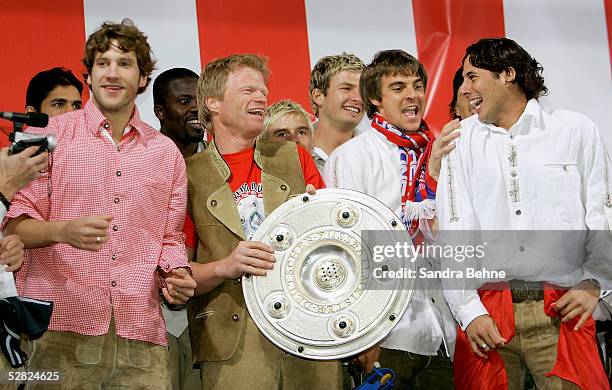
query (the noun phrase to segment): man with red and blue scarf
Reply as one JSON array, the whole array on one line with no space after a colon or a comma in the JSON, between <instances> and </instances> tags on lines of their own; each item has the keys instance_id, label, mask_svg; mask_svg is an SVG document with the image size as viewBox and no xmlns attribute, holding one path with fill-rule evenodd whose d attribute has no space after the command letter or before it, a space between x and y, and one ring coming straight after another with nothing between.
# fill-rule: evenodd
<instances>
[{"instance_id":1,"label":"man with red and blue scarf","mask_svg":"<svg viewBox=\"0 0 612 390\"><path fill-rule=\"evenodd\" d=\"M324 178L328 186L357 190L377 198L395 212L411 235L415 248L423 242L423 237L428 235L430 222L435 218L435 196L441 155L453 149L451 142L456 136L449 133L458 127L457 121L449 123L442 132L441 140L434 145L435 137L423 119L427 75L423 66L415 57L401 50L386 50L376 54L373 60L363 71L360 81L360 92L368 115L372 120L371 128L337 148L332 154L325 167ZM396 371L395 388L434 389L449 389L453 387L453 377L450 358L454 351L455 323L443 297L439 279L418 279L412 300L407 310L394 329L381 344L357 356L356 359L368 373L375 361ZM440 266L431 261L418 265L429 271Z\"/></svg>"}]
</instances>

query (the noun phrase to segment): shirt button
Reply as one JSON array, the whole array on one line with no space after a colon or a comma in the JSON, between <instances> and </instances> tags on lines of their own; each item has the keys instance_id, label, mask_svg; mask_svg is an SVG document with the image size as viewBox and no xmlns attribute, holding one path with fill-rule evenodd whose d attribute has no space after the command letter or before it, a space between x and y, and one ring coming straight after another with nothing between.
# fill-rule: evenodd
<instances>
[{"instance_id":1,"label":"shirt button","mask_svg":"<svg viewBox=\"0 0 612 390\"><path fill-rule=\"evenodd\" d=\"M113 231L118 231L118 226L116 225L115 224L112 228Z\"/></svg>"},{"instance_id":2,"label":"shirt button","mask_svg":"<svg viewBox=\"0 0 612 390\"><path fill-rule=\"evenodd\" d=\"M232 317L232 321L237 322L239 321L239 315L237 314L233 314Z\"/></svg>"},{"instance_id":3,"label":"shirt button","mask_svg":"<svg viewBox=\"0 0 612 390\"><path fill-rule=\"evenodd\" d=\"M116 254L113 254L111 257L112 260L116 260L117 256Z\"/></svg>"},{"instance_id":4,"label":"shirt button","mask_svg":"<svg viewBox=\"0 0 612 390\"><path fill-rule=\"evenodd\" d=\"M514 139L515 135L513 134L511 134L509 135L510 139Z\"/></svg>"},{"instance_id":5,"label":"shirt button","mask_svg":"<svg viewBox=\"0 0 612 390\"><path fill-rule=\"evenodd\" d=\"M109 129L110 128L110 124L108 123L104 123L103 126L105 129Z\"/></svg>"},{"instance_id":6,"label":"shirt button","mask_svg":"<svg viewBox=\"0 0 612 390\"><path fill-rule=\"evenodd\" d=\"M567 165L563 165L562 168L563 170L567 172L568 170L568 166Z\"/></svg>"},{"instance_id":7,"label":"shirt button","mask_svg":"<svg viewBox=\"0 0 612 390\"><path fill-rule=\"evenodd\" d=\"M111 284L112 287L116 287L116 282L114 281L112 281Z\"/></svg>"},{"instance_id":8,"label":"shirt button","mask_svg":"<svg viewBox=\"0 0 612 390\"><path fill-rule=\"evenodd\" d=\"M234 279L234 284L239 284L241 283L241 279L240 277L236 279Z\"/></svg>"},{"instance_id":9,"label":"shirt button","mask_svg":"<svg viewBox=\"0 0 612 390\"><path fill-rule=\"evenodd\" d=\"M212 200L210 203L212 207L215 207L217 205L217 201L216 200Z\"/></svg>"},{"instance_id":10,"label":"shirt button","mask_svg":"<svg viewBox=\"0 0 612 390\"><path fill-rule=\"evenodd\" d=\"M117 197L114 198L114 203L119 203L120 201L121 200Z\"/></svg>"},{"instance_id":11,"label":"shirt button","mask_svg":"<svg viewBox=\"0 0 612 390\"><path fill-rule=\"evenodd\" d=\"M283 184L283 185L280 186L280 188L282 191L286 191L287 190L287 186Z\"/></svg>"},{"instance_id":12,"label":"shirt button","mask_svg":"<svg viewBox=\"0 0 612 390\"><path fill-rule=\"evenodd\" d=\"M517 176L517 172L516 171L512 171L511 174L512 177L516 177Z\"/></svg>"},{"instance_id":13,"label":"shirt button","mask_svg":"<svg viewBox=\"0 0 612 390\"><path fill-rule=\"evenodd\" d=\"M119 170L116 171L116 176L121 176L121 171Z\"/></svg>"},{"instance_id":14,"label":"shirt button","mask_svg":"<svg viewBox=\"0 0 612 390\"><path fill-rule=\"evenodd\" d=\"M436 304L435 303L435 299L433 298L431 298L432 303Z\"/></svg>"},{"instance_id":15,"label":"shirt button","mask_svg":"<svg viewBox=\"0 0 612 390\"><path fill-rule=\"evenodd\" d=\"M520 252L524 252L525 251L525 247L521 245L520 247L519 245L519 250Z\"/></svg>"},{"instance_id":16,"label":"shirt button","mask_svg":"<svg viewBox=\"0 0 612 390\"><path fill-rule=\"evenodd\" d=\"M521 210L516 210L515 214L518 216L520 216L522 214Z\"/></svg>"}]
</instances>

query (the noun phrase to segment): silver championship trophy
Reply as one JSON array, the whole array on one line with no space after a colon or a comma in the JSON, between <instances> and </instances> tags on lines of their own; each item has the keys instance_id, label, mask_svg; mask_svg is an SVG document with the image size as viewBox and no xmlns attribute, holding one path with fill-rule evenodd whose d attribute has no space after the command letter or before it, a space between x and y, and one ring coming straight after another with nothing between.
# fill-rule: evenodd
<instances>
[{"instance_id":1,"label":"silver championship trophy","mask_svg":"<svg viewBox=\"0 0 612 390\"><path fill-rule=\"evenodd\" d=\"M338 359L354 355L371 347L385 338L402 316L412 296L415 280L407 278L376 278L382 272L416 269L415 264L404 259L386 258L383 264L373 260L373 245L411 242L407 231L395 213L376 199L356 191L340 189L321 189L314 195L303 194L286 202L265 219L252 239L273 246L277 262L265 277L245 275L242 282L245 301L250 314L261 333L277 346L287 352L303 358L322 360ZM370 242L368 232L375 232L376 242Z\"/></svg>"}]
</instances>

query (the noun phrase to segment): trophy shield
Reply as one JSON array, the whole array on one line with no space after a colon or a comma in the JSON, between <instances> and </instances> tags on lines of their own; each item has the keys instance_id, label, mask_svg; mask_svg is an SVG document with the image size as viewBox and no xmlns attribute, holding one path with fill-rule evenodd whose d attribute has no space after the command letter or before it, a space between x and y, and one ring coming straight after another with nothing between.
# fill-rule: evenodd
<instances>
[{"instance_id":1,"label":"trophy shield","mask_svg":"<svg viewBox=\"0 0 612 390\"><path fill-rule=\"evenodd\" d=\"M412 297L415 280L408 278L375 278L375 267L385 271L416 270L415 264L403 258L387 259L382 266L373 259L373 248L377 243L363 237L374 230L377 238L386 243L412 243L404 226L393 211L376 199L359 192L345 189L321 189L315 195L303 194L287 201L267 217L252 238L274 247L276 260L273 270L268 271L266 277L243 275L242 283L245 301L250 314L261 333L280 349L299 357L317 360L331 360L352 356L373 346L385 338L401 318Z\"/></svg>"}]
</instances>

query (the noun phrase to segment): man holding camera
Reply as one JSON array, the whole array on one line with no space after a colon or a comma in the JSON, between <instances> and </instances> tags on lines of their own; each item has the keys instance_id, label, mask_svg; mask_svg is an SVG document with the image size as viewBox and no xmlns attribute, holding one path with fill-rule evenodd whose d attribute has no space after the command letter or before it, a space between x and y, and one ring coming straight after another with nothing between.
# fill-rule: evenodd
<instances>
[{"instance_id":1,"label":"man holding camera","mask_svg":"<svg viewBox=\"0 0 612 390\"><path fill-rule=\"evenodd\" d=\"M4 218L10 206L14 194L32 180L39 176L39 172L47 166L47 152L33 156L39 147L30 147L18 154L9 155L7 148L0 150L0 218ZM3 238L0 232L0 299L16 295L15 286L12 273L20 267L23 261L23 244L18 236L14 234ZM9 370L15 362L9 361L7 356L0 352L0 371ZM17 359L21 359L21 355L15 355ZM4 315L0 315L0 318L5 319Z\"/></svg>"}]
</instances>

